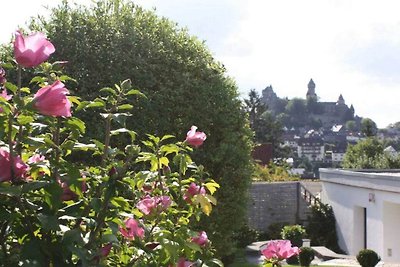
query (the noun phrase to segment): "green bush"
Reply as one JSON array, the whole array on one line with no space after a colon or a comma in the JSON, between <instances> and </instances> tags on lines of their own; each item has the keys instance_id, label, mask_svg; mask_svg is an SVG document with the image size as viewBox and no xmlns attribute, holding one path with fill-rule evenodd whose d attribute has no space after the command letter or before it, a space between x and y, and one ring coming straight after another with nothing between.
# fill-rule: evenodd
<instances>
[{"instance_id":1,"label":"green bush","mask_svg":"<svg viewBox=\"0 0 400 267\"><path fill-rule=\"evenodd\" d=\"M235 232L234 237L234 238L236 241L239 248L243 248L252 243L258 240L259 236L259 232L256 230L252 228L251 228L246 224L245 223L239 230Z\"/></svg>"},{"instance_id":2,"label":"green bush","mask_svg":"<svg viewBox=\"0 0 400 267\"><path fill-rule=\"evenodd\" d=\"M263 239L261 240L273 240L280 239L282 238L281 233L284 226L288 225L288 223L286 222L276 222L278 223L274 223L270 224L268 228L266 233L263 234Z\"/></svg>"},{"instance_id":3,"label":"green bush","mask_svg":"<svg viewBox=\"0 0 400 267\"><path fill-rule=\"evenodd\" d=\"M305 237L306 231L304 227L300 225L287 225L289 226L284 226L281 233L282 238L285 239L290 240L293 246L301 247L302 245L302 239ZM292 264L297 264L298 260L297 256L293 256L293 257L286 259L287 263Z\"/></svg>"},{"instance_id":4,"label":"green bush","mask_svg":"<svg viewBox=\"0 0 400 267\"><path fill-rule=\"evenodd\" d=\"M362 267L374 267L380 260L380 258L378 254L374 251L370 249L364 249L360 251L359 252L357 256L357 260Z\"/></svg>"},{"instance_id":5,"label":"green bush","mask_svg":"<svg viewBox=\"0 0 400 267\"><path fill-rule=\"evenodd\" d=\"M310 266L311 263L315 256L315 253L313 249L309 247L301 247L300 252L298 256L299 262L301 266L305 266L306 267Z\"/></svg>"},{"instance_id":6,"label":"green bush","mask_svg":"<svg viewBox=\"0 0 400 267\"><path fill-rule=\"evenodd\" d=\"M302 245L302 239L306 236L306 232L305 228L301 225L287 225L289 226L284 226L281 232L281 237L284 239L290 240L293 246L301 247Z\"/></svg>"},{"instance_id":7,"label":"green bush","mask_svg":"<svg viewBox=\"0 0 400 267\"><path fill-rule=\"evenodd\" d=\"M338 245L337 239L336 228L336 223L333 211L331 206L321 203L312 206L312 211L311 216L308 217L308 224L306 229L308 237L311 241L312 245L317 246L324 246L340 254L342 251Z\"/></svg>"}]
</instances>

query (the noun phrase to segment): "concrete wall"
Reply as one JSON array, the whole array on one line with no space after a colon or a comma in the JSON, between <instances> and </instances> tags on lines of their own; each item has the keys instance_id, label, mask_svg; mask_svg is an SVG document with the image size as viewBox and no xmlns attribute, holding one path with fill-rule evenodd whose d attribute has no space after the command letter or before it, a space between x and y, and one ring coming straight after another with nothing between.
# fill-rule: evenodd
<instances>
[{"instance_id":1,"label":"concrete wall","mask_svg":"<svg viewBox=\"0 0 400 267\"><path fill-rule=\"evenodd\" d=\"M301 193L299 191L299 182L277 182L273 183L263 182L254 182L249 191L249 205L248 210L249 226L260 231L266 232L268 230L268 226L274 223L285 223L292 224L304 222L307 218L309 211L307 202L301 197Z\"/></svg>"},{"instance_id":2,"label":"concrete wall","mask_svg":"<svg viewBox=\"0 0 400 267\"><path fill-rule=\"evenodd\" d=\"M322 195L322 201L332 206L336 218L339 246L348 253L355 256L364 246L366 240L366 247L374 250L381 256L384 261L393 262L400 262L400 230L399 226L400 220L400 175L391 173L368 173L340 170L324 169L320 169L320 175L323 186ZM366 237L364 237L364 226L366 231Z\"/></svg>"}]
</instances>

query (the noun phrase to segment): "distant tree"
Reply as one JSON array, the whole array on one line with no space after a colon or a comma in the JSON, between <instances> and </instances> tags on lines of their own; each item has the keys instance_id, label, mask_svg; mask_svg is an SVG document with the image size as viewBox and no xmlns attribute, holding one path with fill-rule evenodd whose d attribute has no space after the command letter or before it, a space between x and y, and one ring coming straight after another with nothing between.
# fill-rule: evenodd
<instances>
[{"instance_id":1,"label":"distant tree","mask_svg":"<svg viewBox=\"0 0 400 267\"><path fill-rule=\"evenodd\" d=\"M253 128L258 126L257 123L260 119L261 115L267 110L267 106L263 103L260 96L256 90L255 89L251 89L248 95L249 98L244 100L245 107L245 111L249 114L250 127Z\"/></svg>"},{"instance_id":2,"label":"distant tree","mask_svg":"<svg viewBox=\"0 0 400 267\"><path fill-rule=\"evenodd\" d=\"M322 111L317 99L313 97L309 97L308 99L307 97L306 103L307 111L312 114L318 114L322 113Z\"/></svg>"},{"instance_id":3,"label":"distant tree","mask_svg":"<svg viewBox=\"0 0 400 267\"><path fill-rule=\"evenodd\" d=\"M308 117L307 116L307 110L306 101L303 99L298 98L294 98L290 100L286 106L285 111L286 109L286 113L290 118L290 123L286 126L293 127L291 126L298 127L304 125L307 121Z\"/></svg>"},{"instance_id":4,"label":"distant tree","mask_svg":"<svg viewBox=\"0 0 400 267\"><path fill-rule=\"evenodd\" d=\"M261 100L261 98L255 89L251 89L249 93L249 98L244 100L244 105L245 109L249 116L250 124L251 127L254 132L254 138L256 143L271 143L273 147L273 157L282 156L282 154L280 151L280 145L282 141L283 128L280 122L274 118L265 105Z\"/></svg>"},{"instance_id":5,"label":"distant tree","mask_svg":"<svg viewBox=\"0 0 400 267\"><path fill-rule=\"evenodd\" d=\"M368 118L363 118L361 121L361 131L364 135L368 137L374 136L378 133L377 132L378 129L376 124L372 119Z\"/></svg>"},{"instance_id":6,"label":"distant tree","mask_svg":"<svg viewBox=\"0 0 400 267\"><path fill-rule=\"evenodd\" d=\"M304 99L296 98L294 98L290 100L286 106L286 110L287 114L297 117L302 116L307 112L307 108L306 103Z\"/></svg>"},{"instance_id":7,"label":"distant tree","mask_svg":"<svg viewBox=\"0 0 400 267\"><path fill-rule=\"evenodd\" d=\"M346 129L353 132L354 131L357 129L357 125L355 121L354 120L351 120L347 121L345 125Z\"/></svg>"},{"instance_id":8,"label":"distant tree","mask_svg":"<svg viewBox=\"0 0 400 267\"><path fill-rule=\"evenodd\" d=\"M351 145L348 147L344 157L343 164L343 168L360 169L385 169L400 168L400 162L399 158L393 158L388 155L384 153L384 147L383 143L374 137L370 137L366 139L359 142L355 145Z\"/></svg>"},{"instance_id":9,"label":"distant tree","mask_svg":"<svg viewBox=\"0 0 400 267\"><path fill-rule=\"evenodd\" d=\"M400 129L400 121L398 122L397 122L391 125L392 127L396 129Z\"/></svg>"},{"instance_id":10,"label":"distant tree","mask_svg":"<svg viewBox=\"0 0 400 267\"><path fill-rule=\"evenodd\" d=\"M285 112L285 108L289 100L286 98L278 98L276 101L275 106L275 110L276 114L278 114L284 112Z\"/></svg>"}]
</instances>

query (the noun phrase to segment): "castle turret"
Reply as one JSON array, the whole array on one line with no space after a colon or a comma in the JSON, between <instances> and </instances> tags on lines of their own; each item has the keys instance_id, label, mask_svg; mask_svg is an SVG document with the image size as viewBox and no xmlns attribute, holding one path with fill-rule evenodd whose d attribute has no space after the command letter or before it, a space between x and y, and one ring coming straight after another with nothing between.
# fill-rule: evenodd
<instances>
[{"instance_id":1,"label":"castle turret","mask_svg":"<svg viewBox=\"0 0 400 267\"><path fill-rule=\"evenodd\" d=\"M308 84L308 90L306 96L307 100L309 98L313 98L317 99L317 96L315 92L315 84L313 80L311 78Z\"/></svg>"},{"instance_id":2,"label":"castle turret","mask_svg":"<svg viewBox=\"0 0 400 267\"><path fill-rule=\"evenodd\" d=\"M341 93L337 101L337 105L344 105L345 103L345 101L342 95Z\"/></svg>"}]
</instances>

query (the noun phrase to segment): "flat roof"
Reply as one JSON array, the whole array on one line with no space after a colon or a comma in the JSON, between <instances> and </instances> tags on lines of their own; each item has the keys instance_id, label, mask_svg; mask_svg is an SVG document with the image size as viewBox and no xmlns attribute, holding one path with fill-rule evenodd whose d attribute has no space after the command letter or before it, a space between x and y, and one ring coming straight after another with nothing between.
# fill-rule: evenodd
<instances>
[{"instance_id":1,"label":"flat roof","mask_svg":"<svg viewBox=\"0 0 400 267\"><path fill-rule=\"evenodd\" d=\"M320 180L324 183L332 183L339 184L356 187L365 188L376 190L386 191L400 193L400 170L398 169L383 170L367 169L349 170L351 169L330 169L323 168L319 169L320 175Z\"/></svg>"}]
</instances>

